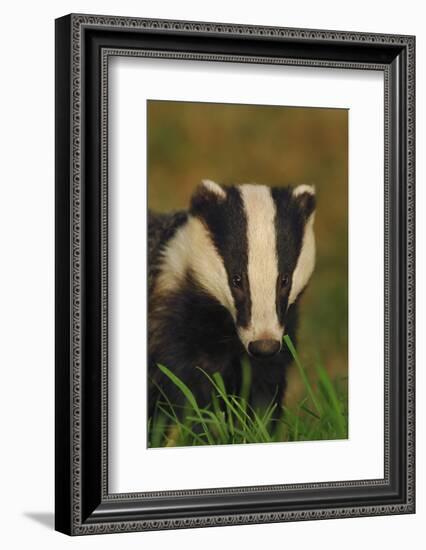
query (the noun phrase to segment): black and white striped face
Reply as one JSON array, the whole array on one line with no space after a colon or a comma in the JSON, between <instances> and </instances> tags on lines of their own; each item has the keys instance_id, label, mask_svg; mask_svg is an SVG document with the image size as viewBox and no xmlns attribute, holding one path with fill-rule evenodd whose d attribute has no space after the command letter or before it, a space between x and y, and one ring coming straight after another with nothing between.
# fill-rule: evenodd
<instances>
[{"instance_id":1,"label":"black and white striped face","mask_svg":"<svg viewBox=\"0 0 426 550\"><path fill-rule=\"evenodd\" d=\"M314 219L315 199L313 187L304 185L294 188L272 188L261 185L247 184L231 187L223 187L211 181L204 181L197 189L192 198L188 227L185 235L181 237L181 248L186 250L186 257L190 253L190 268L198 283L228 309L234 320L239 337L249 354L256 356L272 356L280 351L285 330L286 316L288 309L308 283L314 268L315 258Z\"/></svg>"}]
</instances>

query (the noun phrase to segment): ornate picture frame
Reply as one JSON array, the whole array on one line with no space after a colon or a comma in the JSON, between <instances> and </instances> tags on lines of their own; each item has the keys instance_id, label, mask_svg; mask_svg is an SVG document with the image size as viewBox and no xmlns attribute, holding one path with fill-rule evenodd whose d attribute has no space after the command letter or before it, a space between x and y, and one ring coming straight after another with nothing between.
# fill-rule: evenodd
<instances>
[{"instance_id":1,"label":"ornate picture frame","mask_svg":"<svg viewBox=\"0 0 426 550\"><path fill-rule=\"evenodd\" d=\"M414 388L414 224L415 176L415 37L407 36L179 21L71 14L56 20L56 357L55 378L56 530L71 535L78 535L180 528L415 513ZM108 489L108 208L108 62L111 56L136 56L176 60L195 60L380 71L384 76L384 303L384 478L370 480L309 483L127 493L110 493Z\"/></svg>"}]
</instances>

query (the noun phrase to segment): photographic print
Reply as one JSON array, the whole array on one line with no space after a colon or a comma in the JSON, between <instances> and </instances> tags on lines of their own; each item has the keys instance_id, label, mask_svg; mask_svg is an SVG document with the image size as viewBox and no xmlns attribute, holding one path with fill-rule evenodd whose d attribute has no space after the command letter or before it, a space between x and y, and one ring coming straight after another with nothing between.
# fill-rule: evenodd
<instances>
[{"instance_id":1,"label":"photographic print","mask_svg":"<svg viewBox=\"0 0 426 550\"><path fill-rule=\"evenodd\" d=\"M414 464L414 268L415 38L410 36L71 14L56 20L56 225L55 528L73 535L414 513L415 509Z\"/></svg>"},{"instance_id":2,"label":"photographic print","mask_svg":"<svg viewBox=\"0 0 426 550\"><path fill-rule=\"evenodd\" d=\"M148 380L147 447L170 447L348 439L348 109L147 100L148 262Z\"/></svg>"}]
</instances>

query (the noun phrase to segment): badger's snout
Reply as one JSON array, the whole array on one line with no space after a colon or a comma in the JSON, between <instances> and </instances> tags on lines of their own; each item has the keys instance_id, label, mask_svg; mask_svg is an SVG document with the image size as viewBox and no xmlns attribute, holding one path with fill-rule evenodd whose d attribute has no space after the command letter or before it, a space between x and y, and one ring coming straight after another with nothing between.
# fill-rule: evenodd
<instances>
[{"instance_id":1,"label":"badger's snout","mask_svg":"<svg viewBox=\"0 0 426 550\"><path fill-rule=\"evenodd\" d=\"M280 351L281 347L280 341L271 339L262 339L250 342L248 346L248 350L251 355L255 357L262 358L267 358L271 357L275 355Z\"/></svg>"}]
</instances>

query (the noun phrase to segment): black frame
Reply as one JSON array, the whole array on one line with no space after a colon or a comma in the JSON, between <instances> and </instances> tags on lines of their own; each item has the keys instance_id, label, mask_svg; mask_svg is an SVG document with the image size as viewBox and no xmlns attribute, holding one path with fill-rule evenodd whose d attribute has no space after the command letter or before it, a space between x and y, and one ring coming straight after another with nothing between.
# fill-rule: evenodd
<instances>
[{"instance_id":1,"label":"black frame","mask_svg":"<svg viewBox=\"0 0 426 550\"><path fill-rule=\"evenodd\" d=\"M56 463L56 529L72 535L345 517L411 513L415 511L414 494L414 167L415 97L414 92L415 40L413 36L389 35L192 22L72 14L56 20L56 412L55 442ZM147 493L108 494L107 473L107 183L108 57L120 55L235 62L288 64L383 71L385 79L385 274L385 474L384 479L322 483Z\"/></svg>"}]
</instances>

